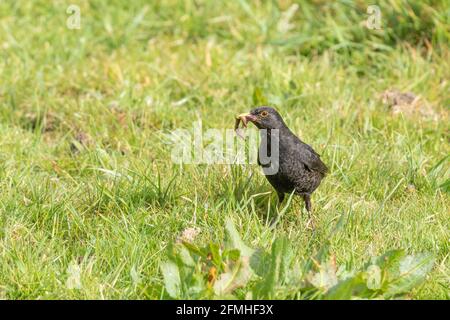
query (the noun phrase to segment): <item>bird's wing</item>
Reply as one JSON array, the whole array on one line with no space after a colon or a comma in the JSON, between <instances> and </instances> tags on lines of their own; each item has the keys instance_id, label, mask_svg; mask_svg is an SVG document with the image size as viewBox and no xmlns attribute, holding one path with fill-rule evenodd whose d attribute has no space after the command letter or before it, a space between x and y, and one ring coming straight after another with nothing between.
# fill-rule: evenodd
<instances>
[{"instance_id":1,"label":"bird's wing","mask_svg":"<svg viewBox=\"0 0 450 320\"><path fill-rule=\"evenodd\" d=\"M328 170L326 166L322 161L319 154L313 150L310 146L298 140L296 144L297 144L297 151L298 159L304 164L306 169L312 171L316 171L325 175L327 174Z\"/></svg>"}]
</instances>

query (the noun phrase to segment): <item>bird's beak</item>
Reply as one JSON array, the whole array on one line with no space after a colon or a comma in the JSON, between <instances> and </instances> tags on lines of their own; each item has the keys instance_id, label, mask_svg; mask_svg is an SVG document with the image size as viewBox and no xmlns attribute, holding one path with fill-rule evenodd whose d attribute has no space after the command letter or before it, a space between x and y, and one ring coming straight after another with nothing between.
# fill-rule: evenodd
<instances>
[{"instance_id":1,"label":"bird's beak","mask_svg":"<svg viewBox=\"0 0 450 320\"><path fill-rule=\"evenodd\" d=\"M239 121L239 120L242 121L244 127L247 127L247 123L250 121L251 122L255 122L257 119L257 117L249 113L244 113L236 116L236 120Z\"/></svg>"}]
</instances>

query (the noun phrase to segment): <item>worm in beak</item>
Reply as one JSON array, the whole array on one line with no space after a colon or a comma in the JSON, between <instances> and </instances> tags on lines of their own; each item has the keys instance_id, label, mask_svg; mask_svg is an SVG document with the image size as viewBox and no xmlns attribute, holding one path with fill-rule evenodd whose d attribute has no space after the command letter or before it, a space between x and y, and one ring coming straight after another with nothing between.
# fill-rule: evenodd
<instances>
[{"instance_id":1,"label":"worm in beak","mask_svg":"<svg viewBox=\"0 0 450 320\"><path fill-rule=\"evenodd\" d=\"M242 122L243 128L246 128L249 121L255 121L256 119L257 118L249 113L245 113L243 114L237 115L235 119L235 126L234 128L236 133L240 138L245 139L245 137L242 131L239 127L240 122Z\"/></svg>"}]
</instances>

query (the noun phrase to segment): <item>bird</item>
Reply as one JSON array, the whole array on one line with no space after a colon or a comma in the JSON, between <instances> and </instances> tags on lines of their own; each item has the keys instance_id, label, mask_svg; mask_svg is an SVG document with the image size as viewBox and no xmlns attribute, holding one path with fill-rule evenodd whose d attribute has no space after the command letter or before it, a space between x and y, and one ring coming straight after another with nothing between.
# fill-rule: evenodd
<instances>
[{"instance_id":1,"label":"bird","mask_svg":"<svg viewBox=\"0 0 450 320\"><path fill-rule=\"evenodd\" d=\"M320 157L320 156L312 147L301 140L290 130L277 110L272 107L266 106L261 106L253 109L248 113L244 113L236 116L236 128L241 120L245 128L249 122L253 123L260 131L261 139L258 155L258 165L262 166L264 174L277 193L279 200L279 204L283 202L286 193L298 195L302 197L304 201L306 209L311 219L311 213L312 209L311 198L312 193L318 188L322 180L327 174L329 170ZM261 158L266 152L268 157ZM272 148L270 146L278 147L278 150ZM273 154L275 150L279 154Z\"/></svg>"}]
</instances>

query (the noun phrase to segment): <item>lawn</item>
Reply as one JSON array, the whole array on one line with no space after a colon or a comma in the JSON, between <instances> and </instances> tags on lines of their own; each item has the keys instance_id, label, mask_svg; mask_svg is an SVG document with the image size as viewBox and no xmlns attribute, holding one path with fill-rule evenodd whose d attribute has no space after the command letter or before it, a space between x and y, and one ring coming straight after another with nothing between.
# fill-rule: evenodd
<instances>
[{"instance_id":1,"label":"lawn","mask_svg":"<svg viewBox=\"0 0 450 320\"><path fill-rule=\"evenodd\" d=\"M394 249L403 249L409 254L431 253L435 261L425 280L406 295L413 299L450 299L449 189L450 23L450 8L447 1L385 1L380 4L381 30L364 27L369 2L359 1L230 1L44 1L5 1L0 3L0 299L168 299L161 270L169 245L190 229L199 233L192 241L200 246L210 243L221 245L225 237L225 221L232 220L244 242L254 248L269 250L277 237L285 237L292 247L293 260L304 263L327 243L330 257L340 266L360 269L370 258ZM320 153L331 172L312 197L316 228L312 231L306 228L307 219L301 199L293 198L273 225L278 209L276 196L257 165L215 164L179 164L171 162L171 145L167 143L167 134L176 129L190 129L200 120L204 129L233 129L235 114L246 112L259 103L276 106L290 128ZM383 91L392 90L415 93L419 101L415 112L395 112L382 99ZM80 29L72 28L68 21L74 14L65 10L73 3L80 9ZM302 298L295 293L279 292L274 298ZM245 298L245 286L236 295Z\"/></svg>"}]
</instances>

